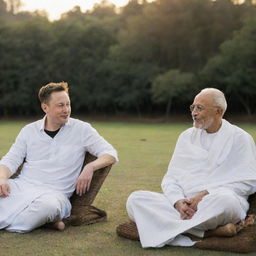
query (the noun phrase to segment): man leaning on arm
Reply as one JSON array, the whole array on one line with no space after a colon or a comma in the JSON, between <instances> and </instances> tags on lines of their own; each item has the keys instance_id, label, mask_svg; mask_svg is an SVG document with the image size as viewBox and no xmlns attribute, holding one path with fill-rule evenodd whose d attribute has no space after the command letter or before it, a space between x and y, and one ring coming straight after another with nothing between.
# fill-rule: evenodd
<instances>
[{"instance_id":1,"label":"man leaning on arm","mask_svg":"<svg viewBox=\"0 0 256 256\"><path fill-rule=\"evenodd\" d=\"M67 82L51 83L42 87L39 92L39 99L41 103L41 107L45 114L43 119L27 125L21 130L14 143L7 154L0 160L0 229L5 229L12 232L28 232L47 223L53 223L53 227L60 230L64 230L65 226L62 220L70 215L71 209L71 205L69 199L75 190L80 196L89 190L94 171L114 163L118 160L116 150L87 123L76 119L70 118L71 108ZM95 161L88 163L81 171L86 151L98 157ZM16 179L9 179L11 175L15 173L17 169L24 162L21 173Z\"/></svg>"},{"instance_id":2,"label":"man leaning on arm","mask_svg":"<svg viewBox=\"0 0 256 256\"><path fill-rule=\"evenodd\" d=\"M210 236L234 236L242 226L235 224L245 219L249 205L247 201L249 195L256 192L256 159L255 144L251 136L243 130L223 119L227 106L224 94L215 88L206 88L199 93L190 107L194 127L188 129L179 136L168 170L162 181L163 194L146 191L135 191L129 197L127 203L127 210L131 219L136 222L142 247L161 247L165 245L191 246L195 243L186 234L192 235L200 238ZM247 225L246 220L242 225Z\"/></svg>"}]
</instances>

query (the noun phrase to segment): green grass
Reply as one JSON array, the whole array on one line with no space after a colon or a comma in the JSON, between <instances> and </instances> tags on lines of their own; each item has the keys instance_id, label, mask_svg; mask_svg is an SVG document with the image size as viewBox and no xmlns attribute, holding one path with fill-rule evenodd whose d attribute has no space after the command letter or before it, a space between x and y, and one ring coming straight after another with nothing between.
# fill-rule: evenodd
<instances>
[{"instance_id":1,"label":"green grass","mask_svg":"<svg viewBox=\"0 0 256 256\"><path fill-rule=\"evenodd\" d=\"M162 178L165 173L179 133L191 125L187 123L151 124L127 123L102 123L98 122L92 124L107 140L113 144L118 151L120 162L114 166L99 193L94 205L107 211L109 219L105 222L87 226L70 227L62 232L44 229L39 229L27 234L18 234L1 231L0 236L1 241L0 248L0 255L19 255L50 256L65 255L69 256L84 255L88 256L103 255L113 256L117 255L138 256L164 255L187 256L198 256L202 255L213 256L234 256L238 254L213 251L205 251L197 249L185 248L165 247L161 249L142 249L139 242L132 241L118 237L115 232L116 226L128 219L125 208L126 199L132 191L143 189L143 190L160 191L160 185ZM13 142L20 129L27 122L0 122L0 157L6 153ZM256 125L246 124L240 126L249 132L256 138Z\"/></svg>"}]
</instances>

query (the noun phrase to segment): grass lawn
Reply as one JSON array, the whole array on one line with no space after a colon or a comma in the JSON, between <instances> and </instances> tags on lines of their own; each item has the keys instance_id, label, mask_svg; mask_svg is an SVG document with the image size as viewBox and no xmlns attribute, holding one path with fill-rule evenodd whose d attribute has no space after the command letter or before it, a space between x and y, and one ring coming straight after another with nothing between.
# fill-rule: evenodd
<instances>
[{"instance_id":1,"label":"grass lawn","mask_svg":"<svg viewBox=\"0 0 256 256\"><path fill-rule=\"evenodd\" d=\"M69 256L84 255L89 256L102 255L115 256L119 255L136 256L166 255L185 256L198 256L202 255L213 256L234 256L239 254L213 251L205 251L196 249L188 248L165 247L161 249L142 249L139 242L129 240L118 237L115 232L116 226L128 219L125 208L126 199L131 192L137 190L148 190L160 192L160 185L162 178L166 171L169 160L174 148L177 137L180 132L191 125L190 123L149 124L129 123L102 123L98 122L92 124L105 138L115 146L119 153L120 162L113 167L100 192L94 204L94 205L107 211L109 219L105 222L87 226L71 227L61 232L45 229L39 229L27 234L17 234L0 231L0 256L5 255L31 255L35 256L39 255L50 256L65 255ZM27 122L14 122L0 121L0 158L6 153L13 142L20 129ZM244 124L240 126L248 131L256 140L256 125Z\"/></svg>"}]
</instances>

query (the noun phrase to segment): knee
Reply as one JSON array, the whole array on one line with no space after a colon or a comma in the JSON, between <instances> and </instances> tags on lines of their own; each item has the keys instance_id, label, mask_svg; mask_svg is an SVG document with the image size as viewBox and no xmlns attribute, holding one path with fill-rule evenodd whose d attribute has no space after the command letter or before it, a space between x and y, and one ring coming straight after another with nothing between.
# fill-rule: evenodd
<instances>
[{"instance_id":1,"label":"knee","mask_svg":"<svg viewBox=\"0 0 256 256\"><path fill-rule=\"evenodd\" d=\"M61 202L56 198L51 198L50 200L39 202L40 206L39 207L41 208L42 212L44 212L46 216L57 215L61 212L61 207L62 209Z\"/></svg>"},{"instance_id":2,"label":"knee","mask_svg":"<svg viewBox=\"0 0 256 256\"><path fill-rule=\"evenodd\" d=\"M239 199L232 193L225 193L221 195L219 195L216 199L216 207L220 209L221 210L220 215L221 217L222 215L224 219L228 218L231 222L235 222L240 220L241 216L241 212L243 212L241 207Z\"/></svg>"},{"instance_id":3,"label":"knee","mask_svg":"<svg viewBox=\"0 0 256 256\"><path fill-rule=\"evenodd\" d=\"M222 207L224 211L229 211L236 210L240 205L239 200L231 193L224 193L226 194L219 195L216 199L218 205Z\"/></svg>"},{"instance_id":4,"label":"knee","mask_svg":"<svg viewBox=\"0 0 256 256\"><path fill-rule=\"evenodd\" d=\"M148 193L150 192L146 191L134 191L136 192L132 192L128 198L127 201L127 207L130 206L138 204L140 204L141 200L145 200L145 197L146 199Z\"/></svg>"},{"instance_id":5,"label":"knee","mask_svg":"<svg viewBox=\"0 0 256 256\"><path fill-rule=\"evenodd\" d=\"M126 208L130 208L133 204L134 206L134 202L136 202L138 196L137 196L139 191L134 191L136 192L132 192L129 196L127 200L126 206L128 207Z\"/></svg>"}]
</instances>

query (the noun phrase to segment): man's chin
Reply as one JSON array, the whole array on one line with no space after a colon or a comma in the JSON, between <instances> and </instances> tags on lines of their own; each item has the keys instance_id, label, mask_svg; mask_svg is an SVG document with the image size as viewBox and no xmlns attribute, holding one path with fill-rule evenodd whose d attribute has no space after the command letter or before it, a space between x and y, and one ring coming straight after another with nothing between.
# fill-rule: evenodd
<instances>
[{"instance_id":1,"label":"man's chin","mask_svg":"<svg viewBox=\"0 0 256 256\"><path fill-rule=\"evenodd\" d=\"M199 123L195 121L194 120L193 125L194 127L200 129L204 129L204 128L202 123Z\"/></svg>"},{"instance_id":2,"label":"man's chin","mask_svg":"<svg viewBox=\"0 0 256 256\"><path fill-rule=\"evenodd\" d=\"M61 119L61 123L64 124L68 122L69 118L69 116L67 117L62 117Z\"/></svg>"}]
</instances>

